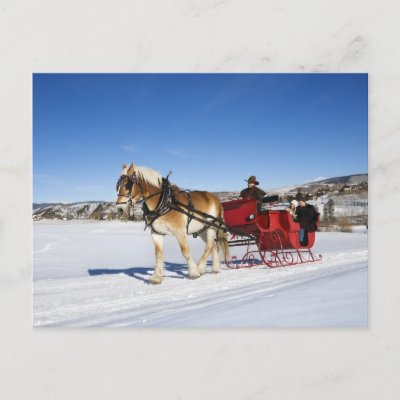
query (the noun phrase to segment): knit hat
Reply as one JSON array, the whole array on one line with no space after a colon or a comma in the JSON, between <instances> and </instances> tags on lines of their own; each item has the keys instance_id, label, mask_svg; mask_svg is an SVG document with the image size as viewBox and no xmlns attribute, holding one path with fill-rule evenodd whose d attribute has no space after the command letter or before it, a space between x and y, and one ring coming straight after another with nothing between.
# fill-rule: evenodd
<instances>
[{"instance_id":1,"label":"knit hat","mask_svg":"<svg viewBox=\"0 0 400 400\"><path fill-rule=\"evenodd\" d=\"M297 209L298 205L298 201L294 200L293 199L290 203L292 205L293 204Z\"/></svg>"},{"instance_id":2,"label":"knit hat","mask_svg":"<svg viewBox=\"0 0 400 400\"><path fill-rule=\"evenodd\" d=\"M249 180L244 180L249 183L254 183L255 185L259 185L259 182L257 181L255 176L251 176L247 179Z\"/></svg>"}]
</instances>

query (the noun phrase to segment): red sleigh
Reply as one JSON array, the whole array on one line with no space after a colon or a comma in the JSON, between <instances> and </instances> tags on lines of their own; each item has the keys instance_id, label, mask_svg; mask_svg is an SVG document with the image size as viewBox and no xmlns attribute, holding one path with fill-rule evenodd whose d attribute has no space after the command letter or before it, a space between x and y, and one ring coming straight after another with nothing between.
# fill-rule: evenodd
<instances>
[{"instance_id":1,"label":"red sleigh","mask_svg":"<svg viewBox=\"0 0 400 400\"><path fill-rule=\"evenodd\" d=\"M308 242L306 246L302 246L299 241L300 225L292 220L291 215L285 210L271 210L257 211L257 204L255 199L247 199L243 200L235 200L222 203L224 210L224 219L230 235L229 242L229 247L244 247L244 253L239 257L234 255L228 260L224 260L229 268L245 268L262 265L270 267L278 267L287 266L318 261L322 259L321 255L315 256L311 249L315 242L316 232L308 232ZM316 224L318 226L319 214Z\"/></svg>"}]
</instances>

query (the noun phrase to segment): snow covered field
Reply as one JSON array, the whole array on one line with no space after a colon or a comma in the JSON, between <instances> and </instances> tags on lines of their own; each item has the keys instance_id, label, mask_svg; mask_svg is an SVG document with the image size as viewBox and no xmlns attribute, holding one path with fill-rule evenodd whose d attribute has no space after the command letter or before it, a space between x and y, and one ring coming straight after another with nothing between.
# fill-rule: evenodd
<instances>
[{"instance_id":1,"label":"snow covered field","mask_svg":"<svg viewBox=\"0 0 400 400\"><path fill-rule=\"evenodd\" d=\"M324 256L321 262L274 269L264 267L236 270L228 270L223 263L220 275L208 273L196 280L187 280L187 269L175 238L167 237L165 243L165 278L161 285L154 286L147 283L149 275L153 272L154 250L149 231L143 231L144 223L114 221L110 222L76 221L41 221L33 224L33 326L72 326L77 327L96 326L133 327L211 327L224 328L239 327L243 328L266 327L366 327L368 323L368 303L367 299L368 283L368 236L363 229L354 233L318 232L314 252ZM190 238L192 253L196 260L200 257L204 243L199 239Z\"/></svg>"}]
</instances>

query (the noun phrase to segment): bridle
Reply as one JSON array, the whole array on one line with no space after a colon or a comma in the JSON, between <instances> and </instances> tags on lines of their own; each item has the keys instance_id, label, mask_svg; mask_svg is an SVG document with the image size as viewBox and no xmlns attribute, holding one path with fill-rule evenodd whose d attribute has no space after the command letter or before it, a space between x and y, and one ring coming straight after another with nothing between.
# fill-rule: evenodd
<instances>
[{"instance_id":1,"label":"bridle","mask_svg":"<svg viewBox=\"0 0 400 400\"><path fill-rule=\"evenodd\" d=\"M145 201L150 198L158 195L164 193L164 188L161 190L149 196L145 197L144 195L144 191L142 187L141 183L136 174L135 171L132 175L122 174L118 180L116 186L116 191L119 192L120 185L121 185L124 179L128 179L127 185L128 183L127 189L130 193L126 195L118 195L118 197L125 197L129 199L124 202L117 202L116 205L124 204L128 204L130 206L134 205L132 194L133 185L137 184L140 196L141 196L141 200ZM168 179L170 172L167 177ZM133 196L136 197L137 195Z\"/></svg>"},{"instance_id":2,"label":"bridle","mask_svg":"<svg viewBox=\"0 0 400 400\"><path fill-rule=\"evenodd\" d=\"M119 177L119 178L116 185L116 191L119 192L119 189L125 178L126 179L128 180L127 185L128 194L126 195L118 195L118 197L124 197L128 198L128 200L124 202L117 202L116 205L125 204L129 204L127 205L133 206L132 190L134 185L137 184L139 189L139 191L143 199L143 190L138 179L137 178L136 172L131 175L123 174Z\"/></svg>"}]
</instances>

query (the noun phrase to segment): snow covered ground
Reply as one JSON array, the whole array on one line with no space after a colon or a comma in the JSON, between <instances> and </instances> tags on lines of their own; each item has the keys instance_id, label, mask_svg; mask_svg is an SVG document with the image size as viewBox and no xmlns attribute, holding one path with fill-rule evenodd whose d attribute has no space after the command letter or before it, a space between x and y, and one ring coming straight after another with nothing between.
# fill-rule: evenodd
<instances>
[{"instance_id":1,"label":"snow covered ground","mask_svg":"<svg viewBox=\"0 0 400 400\"><path fill-rule=\"evenodd\" d=\"M255 267L250 269L228 270L223 263L221 273L217 275L208 273L196 280L187 280L187 269L175 238L167 237L165 244L165 278L161 285L154 286L147 283L149 275L153 272L154 250L149 231L144 232L144 223L112 221L42 221L33 223L33 326L103 326L126 327L211 327L224 328L239 327L243 328L266 327L366 327L368 323L368 250L367 246L368 236L364 230L353 233L318 232L314 252L324 256L321 262L274 269ZM192 253L195 259L199 259L204 243L199 239L190 238Z\"/></svg>"}]
</instances>

